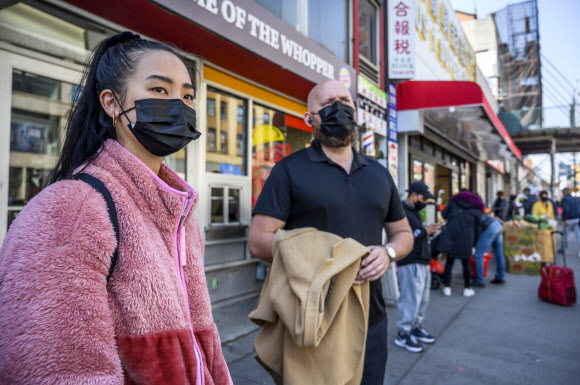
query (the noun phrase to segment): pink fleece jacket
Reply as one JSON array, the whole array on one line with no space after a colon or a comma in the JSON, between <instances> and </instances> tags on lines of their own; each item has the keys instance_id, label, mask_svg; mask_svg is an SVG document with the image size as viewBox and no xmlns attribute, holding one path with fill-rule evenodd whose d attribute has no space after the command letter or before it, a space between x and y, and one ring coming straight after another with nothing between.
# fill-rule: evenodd
<instances>
[{"instance_id":1,"label":"pink fleece jacket","mask_svg":"<svg viewBox=\"0 0 580 385\"><path fill-rule=\"evenodd\" d=\"M197 199L195 191L167 167L162 165L159 177L116 141L108 140L98 157L85 171L101 180L108 188L115 203L119 220L120 238L117 265L108 285L106 279L116 241L105 202L100 194L84 182L69 180L56 183L46 188L25 207L11 226L0 252L0 384L172 384L232 384L229 372L222 354L219 336L212 316L203 263L204 246L198 225L190 212ZM186 214L182 227L180 218Z\"/></svg>"}]
</instances>

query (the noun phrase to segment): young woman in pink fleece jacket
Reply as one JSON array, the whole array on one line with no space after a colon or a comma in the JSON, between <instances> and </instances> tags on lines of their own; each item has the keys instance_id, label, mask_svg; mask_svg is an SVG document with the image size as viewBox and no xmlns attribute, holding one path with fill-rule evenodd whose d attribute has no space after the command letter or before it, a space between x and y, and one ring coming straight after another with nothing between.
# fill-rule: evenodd
<instances>
[{"instance_id":1,"label":"young woman in pink fleece jacket","mask_svg":"<svg viewBox=\"0 0 580 385\"><path fill-rule=\"evenodd\" d=\"M48 186L25 207L11 226L0 252L0 384L197 384L232 384L222 352L218 332L212 317L203 264L204 247L199 228L191 212L197 200L197 192L161 162L163 157L177 151L199 136L193 106L195 87L185 65L172 49L163 44L142 39L137 35L125 32L103 41L92 55L83 80L84 87L68 121L62 154ZM117 242L103 196L84 181L70 179L80 172L96 177L108 188L115 205L119 223L118 259L108 283L107 276Z\"/></svg>"}]
</instances>

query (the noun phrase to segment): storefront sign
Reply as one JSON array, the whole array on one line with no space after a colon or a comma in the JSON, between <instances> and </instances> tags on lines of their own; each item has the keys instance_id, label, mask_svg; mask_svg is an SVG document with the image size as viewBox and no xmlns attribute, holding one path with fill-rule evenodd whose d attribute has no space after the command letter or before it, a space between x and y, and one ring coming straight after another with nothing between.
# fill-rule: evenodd
<instances>
[{"instance_id":1,"label":"storefront sign","mask_svg":"<svg viewBox=\"0 0 580 385\"><path fill-rule=\"evenodd\" d=\"M388 161L387 167L393 178L396 182L398 179L398 144L397 121L397 105L396 86L389 82L388 111L388 140L387 144L388 148Z\"/></svg>"},{"instance_id":2,"label":"storefront sign","mask_svg":"<svg viewBox=\"0 0 580 385\"><path fill-rule=\"evenodd\" d=\"M249 50L262 57L315 83L328 79L340 80L354 94L354 81L356 74L354 69L328 51L297 31L289 25L264 9L257 1L248 0L152 0L163 7ZM185 38L195 39L194 35Z\"/></svg>"},{"instance_id":3,"label":"storefront sign","mask_svg":"<svg viewBox=\"0 0 580 385\"><path fill-rule=\"evenodd\" d=\"M371 127L377 134L384 136L383 137L387 135L387 123L386 119L387 107L387 95L384 91L377 87L365 78L359 75L358 80L358 94L357 98L358 102L358 119L357 123L362 126L364 123L367 127Z\"/></svg>"},{"instance_id":4,"label":"storefront sign","mask_svg":"<svg viewBox=\"0 0 580 385\"><path fill-rule=\"evenodd\" d=\"M389 78L394 79L410 79L415 77L415 28L413 28L413 20L415 13L415 0L387 0L388 30L388 68Z\"/></svg>"},{"instance_id":5,"label":"storefront sign","mask_svg":"<svg viewBox=\"0 0 580 385\"><path fill-rule=\"evenodd\" d=\"M418 0L415 15L415 30L419 40L428 43L429 51L435 54L436 59L441 67L450 74L452 80L468 80L475 81L475 56L464 34L459 21L456 16L454 11L448 0Z\"/></svg>"}]
</instances>

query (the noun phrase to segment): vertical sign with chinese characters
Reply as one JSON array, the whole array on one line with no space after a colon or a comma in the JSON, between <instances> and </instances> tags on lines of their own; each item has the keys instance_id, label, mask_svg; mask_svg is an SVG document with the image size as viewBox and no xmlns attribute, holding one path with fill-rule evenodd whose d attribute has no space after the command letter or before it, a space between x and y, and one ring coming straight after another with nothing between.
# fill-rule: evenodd
<instances>
[{"instance_id":1,"label":"vertical sign with chinese characters","mask_svg":"<svg viewBox=\"0 0 580 385\"><path fill-rule=\"evenodd\" d=\"M389 82L388 87L388 127L387 156L388 161L387 163L387 167L394 181L397 182L398 178L398 144L397 121L396 86Z\"/></svg>"},{"instance_id":2,"label":"vertical sign with chinese characters","mask_svg":"<svg viewBox=\"0 0 580 385\"><path fill-rule=\"evenodd\" d=\"M415 0L387 0L388 26L388 76L392 79L410 79L415 77L415 30L414 26L415 4Z\"/></svg>"},{"instance_id":3,"label":"vertical sign with chinese characters","mask_svg":"<svg viewBox=\"0 0 580 385\"><path fill-rule=\"evenodd\" d=\"M387 107L387 94L382 90L363 77L359 75L358 80L358 100L357 123L360 125L366 124L373 127L372 128L376 133L382 135L383 137L387 135L387 123L386 119Z\"/></svg>"}]
</instances>

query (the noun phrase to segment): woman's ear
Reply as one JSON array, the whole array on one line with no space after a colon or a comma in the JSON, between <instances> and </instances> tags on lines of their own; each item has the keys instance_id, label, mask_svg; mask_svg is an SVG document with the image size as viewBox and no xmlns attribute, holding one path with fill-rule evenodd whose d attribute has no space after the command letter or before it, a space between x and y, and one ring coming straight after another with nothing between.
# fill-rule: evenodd
<instances>
[{"instance_id":1,"label":"woman's ear","mask_svg":"<svg viewBox=\"0 0 580 385\"><path fill-rule=\"evenodd\" d=\"M113 118L117 118L119 114L117 110L117 102L115 97L112 91L107 88L100 93L99 98L102 107L107 115Z\"/></svg>"}]
</instances>

